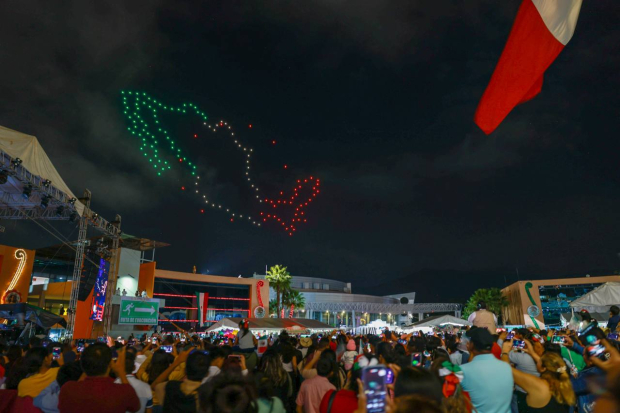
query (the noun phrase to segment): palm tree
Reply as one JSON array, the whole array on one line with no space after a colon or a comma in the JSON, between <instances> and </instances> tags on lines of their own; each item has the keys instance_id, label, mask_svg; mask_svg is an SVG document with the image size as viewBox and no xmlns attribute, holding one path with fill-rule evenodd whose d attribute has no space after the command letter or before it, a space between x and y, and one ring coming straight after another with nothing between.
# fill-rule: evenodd
<instances>
[{"instance_id":1,"label":"palm tree","mask_svg":"<svg viewBox=\"0 0 620 413\"><path fill-rule=\"evenodd\" d=\"M286 267L279 265L275 265L270 268L267 272L265 279L270 282L270 287L274 288L276 292L276 308L277 316L280 317L281 299L281 293L286 290L290 288L290 285L292 277L288 271Z\"/></svg>"},{"instance_id":2,"label":"palm tree","mask_svg":"<svg viewBox=\"0 0 620 413\"><path fill-rule=\"evenodd\" d=\"M293 312L295 309L300 310L305 308L305 298L303 294L298 291L289 288L283 292L282 300L282 304L283 308L290 308L290 313L289 317L293 318L292 317Z\"/></svg>"},{"instance_id":3,"label":"palm tree","mask_svg":"<svg viewBox=\"0 0 620 413\"><path fill-rule=\"evenodd\" d=\"M269 313L268 313L270 317L275 314L277 313L277 303L276 299L273 299L269 301Z\"/></svg>"}]
</instances>

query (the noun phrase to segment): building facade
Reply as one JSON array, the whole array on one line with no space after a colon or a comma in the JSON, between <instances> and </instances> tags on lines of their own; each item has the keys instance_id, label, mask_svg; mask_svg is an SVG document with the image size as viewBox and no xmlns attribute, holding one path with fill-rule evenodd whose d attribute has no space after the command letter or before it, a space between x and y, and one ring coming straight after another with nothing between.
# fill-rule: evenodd
<instances>
[{"instance_id":1,"label":"building facade","mask_svg":"<svg viewBox=\"0 0 620 413\"><path fill-rule=\"evenodd\" d=\"M293 276L290 287L302 293L305 299L305 308L293 311L293 318L308 318L317 320L336 327L356 328L366 325L376 320L381 320L389 324L399 326L408 324L414 319L423 319L425 314L450 313L460 316L461 308L460 304L440 303L415 303L415 292L384 296L376 296L352 293L352 283L316 277L303 277ZM258 280L264 280L266 276L256 274L252 277ZM270 290L271 297L276 297L275 290Z\"/></svg>"}]
</instances>

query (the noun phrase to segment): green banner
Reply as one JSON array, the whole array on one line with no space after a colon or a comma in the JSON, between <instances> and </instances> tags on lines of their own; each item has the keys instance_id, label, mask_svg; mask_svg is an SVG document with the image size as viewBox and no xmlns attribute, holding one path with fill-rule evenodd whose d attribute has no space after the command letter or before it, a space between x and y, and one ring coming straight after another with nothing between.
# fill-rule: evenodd
<instances>
[{"instance_id":1,"label":"green banner","mask_svg":"<svg viewBox=\"0 0 620 413\"><path fill-rule=\"evenodd\" d=\"M118 324L132 325L136 324L141 325L157 325L159 313L159 300L148 301L137 298L127 297L122 297L119 310L119 319Z\"/></svg>"}]
</instances>

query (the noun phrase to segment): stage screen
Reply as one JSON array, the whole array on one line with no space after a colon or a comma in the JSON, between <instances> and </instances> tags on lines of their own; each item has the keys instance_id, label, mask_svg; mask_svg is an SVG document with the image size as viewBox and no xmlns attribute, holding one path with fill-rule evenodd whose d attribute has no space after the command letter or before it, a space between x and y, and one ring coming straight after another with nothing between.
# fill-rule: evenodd
<instances>
[{"instance_id":1,"label":"stage screen","mask_svg":"<svg viewBox=\"0 0 620 413\"><path fill-rule=\"evenodd\" d=\"M102 321L103 317L108 280L109 263L102 258L100 258L99 269L93 292L93 299L92 301L90 318L91 320Z\"/></svg>"}]
</instances>

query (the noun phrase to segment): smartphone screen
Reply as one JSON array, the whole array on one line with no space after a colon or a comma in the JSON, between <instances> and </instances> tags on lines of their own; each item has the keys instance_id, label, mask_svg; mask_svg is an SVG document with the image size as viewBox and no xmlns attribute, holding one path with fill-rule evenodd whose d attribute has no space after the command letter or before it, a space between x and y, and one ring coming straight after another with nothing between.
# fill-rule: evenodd
<instances>
[{"instance_id":1,"label":"smartphone screen","mask_svg":"<svg viewBox=\"0 0 620 413\"><path fill-rule=\"evenodd\" d=\"M408 340L400 339L399 338L398 343L403 345L407 345L407 341Z\"/></svg>"},{"instance_id":2,"label":"smartphone screen","mask_svg":"<svg viewBox=\"0 0 620 413\"><path fill-rule=\"evenodd\" d=\"M54 360L58 360L60 358L61 352L61 347L53 347L52 352L53 358Z\"/></svg>"},{"instance_id":3,"label":"smartphone screen","mask_svg":"<svg viewBox=\"0 0 620 413\"><path fill-rule=\"evenodd\" d=\"M619 333L612 333L608 334L607 338L611 340L618 340L619 335L617 334Z\"/></svg>"},{"instance_id":4,"label":"smartphone screen","mask_svg":"<svg viewBox=\"0 0 620 413\"><path fill-rule=\"evenodd\" d=\"M552 339L552 343L563 345L565 344L565 340L564 336L553 336Z\"/></svg>"},{"instance_id":5,"label":"smartphone screen","mask_svg":"<svg viewBox=\"0 0 620 413\"><path fill-rule=\"evenodd\" d=\"M186 340L186 338L185 337L181 337L180 340L180 342L185 342Z\"/></svg>"},{"instance_id":6,"label":"smartphone screen","mask_svg":"<svg viewBox=\"0 0 620 413\"><path fill-rule=\"evenodd\" d=\"M157 338L155 337L152 338L152 343L155 344L157 343Z\"/></svg>"},{"instance_id":7,"label":"smartphone screen","mask_svg":"<svg viewBox=\"0 0 620 413\"><path fill-rule=\"evenodd\" d=\"M364 390L367 400L366 408L368 413L381 413L385 411L386 404L385 401L387 393L386 383L387 373L387 367L378 364L377 366L365 367L362 372L362 378Z\"/></svg>"},{"instance_id":8,"label":"smartphone screen","mask_svg":"<svg viewBox=\"0 0 620 413\"><path fill-rule=\"evenodd\" d=\"M394 379L395 377L393 371L389 368L387 368L386 371L386 378L385 383L388 384L392 384L394 383Z\"/></svg>"},{"instance_id":9,"label":"smartphone screen","mask_svg":"<svg viewBox=\"0 0 620 413\"><path fill-rule=\"evenodd\" d=\"M412 354L411 355L411 364L413 367L417 367L422 366L422 363L423 357L421 353L414 353Z\"/></svg>"},{"instance_id":10,"label":"smartphone screen","mask_svg":"<svg viewBox=\"0 0 620 413\"><path fill-rule=\"evenodd\" d=\"M77 343L76 348L77 346L77 352L79 353L83 352L83 351L85 347L84 340L79 340Z\"/></svg>"},{"instance_id":11,"label":"smartphone screen","mask_svg":"<svg viewBox=\"0 0 620 413\"><path fill-rule=\"evenodd\" d=\"M605 347L601 344L597 344L592 346L589 346L585 349L587 350L589 355L593 357L597 357L602 360L605 361L608 359Z\"/></svg>"},{"instance_id":12,"label":"smartphone screen","mask_svg":"<svg viewBox=\"0 0 620 413\"><path fill-rule=\"evenodd\" d=\"M167 353L172 353L172 346L170 345L165 345L160 347Z\"/></svg>"},{"instance_id":13,"label":"smartphone screen","mask_svg":"<svg viewBox=\"0 0 620 413\"><path fill-rule=\"evenodd\" d=\"M513 340L513 346L514 348L523 349L525 348L525 341L521 340Z\"/></svg>"},{"instance_id":14,"label":"smartphone screen","mask_svg":"<svg viewBox=\"0 0 620 413\"><path fill-rule=\"evenodd\" d=\"M508 340L512 340L514 336L514 332L512 331L508 333L506 339Z\"/></svg>"}]
</instances>

